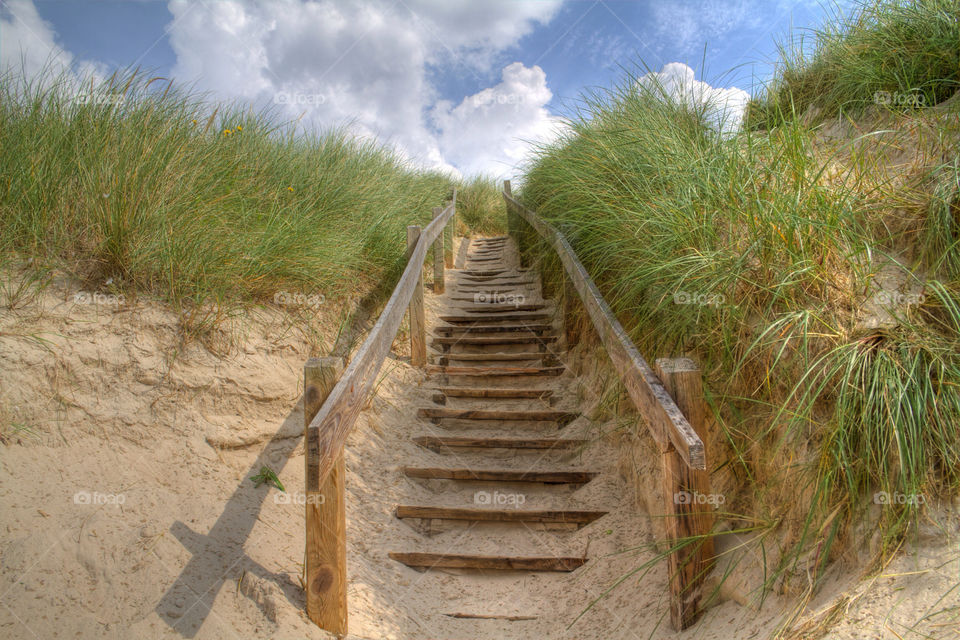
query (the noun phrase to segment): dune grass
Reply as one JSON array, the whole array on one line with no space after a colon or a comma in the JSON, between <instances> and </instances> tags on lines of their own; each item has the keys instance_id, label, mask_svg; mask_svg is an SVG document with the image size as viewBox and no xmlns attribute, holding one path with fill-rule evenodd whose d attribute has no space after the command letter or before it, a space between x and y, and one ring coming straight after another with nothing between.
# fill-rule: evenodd
<instances>
[{"instance_id":1,"label":"dune grass","mask_svg":"<svg viewBox=\"0 0 960 640\"><path fill-rule=\"evenodd\" d=\"M892 549L918 520L925 505L960 489L960 279L955 267L960 256L956 162L960 132L959 107L939 122L947 163L927 168L936 190L909 194L922 202L918 232L906 237L884 220L903 199L902 187L877 183L870 171L848 173L843 180L826 179L836 159L818 153L816 132L797 119L785 119L768 131L719 136L708 127L704 113L667 100L655 89L641 89L633 76L618 87L584 96L581 112L564 138L539 150L525 176L521 199L564 232L647 359L692 354L701 362L710 403L721 428L721 441L711 462L717 475L732 478L737 495L727 497L727 505L789 529L793 538L773 580L791 571L803 574L802 563L827 555L835 539L859 546L858 524L865 515L880 519L881 549ZM880 270L894 264L900 279L895 291L881 288ZM885 322L870 322L869 302L891 314ZM850 161L869 168L863 156Z\"/></svg>"},{"instance_id":2,"label":"dune grass","mask_svg":"<svg viewBox=\"0 0 960 640\"><path fill-rule=\"evenodd\" d=\"M457 214L461 221L470 230L480 234L491 235L505 233L506 225L506 210L499 186L494 178L482 175L478 175L462 180L458 186L457 199Z\"/></svg>"},{"instance_id":3,"label":"dune grass","mask_svg":"<svg viewBox=\"0 0 960 640\"><path fill-rule=\"evenodd\" d=\"M454 182L443 174L412 169L394 153L374 143L357 141L342 131L308 134L266 112L253 112L241 105L218 105L171 85L165 80L128 72L80 89L67 78L44 77L28 82L9 76L0 81L0 253L57 266L78 275L92 291L107 281L123 290L151 292L179 307L210 303L226 305L272 302L287 293L335 299L363 294L380 285L388 289L401 270L407 224L430 222L432 208L448 199Z\"/></svg>"},{"instance_id":4,"label":"dune grass","mask_svg":"<svg viewBox=\"0 0 960 640\"><path fill-rule=\"evenodd\" d=\"M879 103L900 110L933 106L949 98L960 89L960 3L956 0L866 0L847 15L836 14L827 25L779 44L780 62L776 76L764 95L750 103L746 116L748 127L772 126L815 107L822 118L842 113L859 114L867 107Z\"/></svg>"}]
</instances>

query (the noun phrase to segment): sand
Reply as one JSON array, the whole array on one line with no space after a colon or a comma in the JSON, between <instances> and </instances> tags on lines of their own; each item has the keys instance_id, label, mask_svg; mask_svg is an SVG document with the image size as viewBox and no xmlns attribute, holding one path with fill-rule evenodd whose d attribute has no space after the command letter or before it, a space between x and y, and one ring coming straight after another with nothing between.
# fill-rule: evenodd
<instances>
[{"instance_id":1,"label":"sand","mask_svg":"<svg viewBox=\"0 0 960 640\"><path fill-rule=\"evenodd\" d=\"M259 310L232 323L233 350L212 352L202 342L180 343L177 316L161 304L143 298L123 304L74 304L75 287L62 278L18 309L0 308L0 418L5 436L0 449L0 638L327 638L305 618L300 576L303 554L303 507L295 503L303 488L301 369L312 348L307 335L292 329L277 310ZM725 588L699 624L679 637L669 628L663 563L641 568L655 557L655 524L643 508L653 502L655 466L643 463L649 443L594 407L603 371L587 362L583 377L563 376L561 408L580 408L587 415L566 427L563 436L587 435L597 441L576 459L531 461L545 469L559 463L602 473L579 490L561 489L564 503L610 510L608 516L575 532L493 525L435 527L429 534L392 514L397 503L470 506L480 485L408 479L399 470L402 465L442 465L439 454L413 445L410 438L436 428L415 417L431 393L424 374L406 362L408 351L403 334L385 363L376 396L361 415L346 447L350 638L696 638L739 639L771 637L795 601L771 594L758 611L745 588ZM839 563L803 621L836 604L848 605L828 638L957 638L960 572L956 514L950 510L945 529L928 528L918 555L904 555L869 581ZM573 574L462 575L451 571L417 572L386 557L388 552L426 549L587 555L592 561ZM555 505L558 490L524 487L526 507ZM288 493L249 480L265 464L277 472ZM514 621L453 618L452 613L531 617ZM906 630L927 612L942 611L919 623L920 635ZM436 312L437 299L427 294L428 314ZM747 563L742 564L743 585L751 584Z\"/></svg>"}]
</instances>

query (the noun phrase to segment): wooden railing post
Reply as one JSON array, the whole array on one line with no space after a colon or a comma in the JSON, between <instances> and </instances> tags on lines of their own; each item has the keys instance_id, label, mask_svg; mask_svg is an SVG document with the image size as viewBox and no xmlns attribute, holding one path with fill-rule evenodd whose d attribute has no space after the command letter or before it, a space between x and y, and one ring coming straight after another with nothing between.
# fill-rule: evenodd
<instances>
[{"instance_id":1,"label":"wooden railing post","mask_svg":"<svg viewBox=\"0 0 960 640\"><path fill-rule=\"evenodd\" d=\"M579 337L576 326L576 306L577 294L569 276L561 272L562 286L562 319L563 327L567 348L571 348L578 343Z\"/></svg>"},{"instance_id":2,"label":"wooden railing post","mask_svg":"<svg viewBox=\"0 0 960 640\"><path fill-rule=\"evenodd\" d=\"M711 492L709 469L705 471L694 470L685 465L673 445L665 438L658 443L661 449L667 544L672 546L686 539L687 544L670 555L668 563L670 586L670 610L672 626L679 631L692 625L699 616L702 584L713 565L714 546L711 532L713 524L713 505L718 502ZM656 371L665 388L704 444L704 458L709 462L707 424L701 373L697 365L688 358L663 359L655 361Z\"/></svg>"},{"instance_id":3,"label":"wooden railing post","mask_svg":"<svg viewBox=\"0 0 960 640\"><path fill-rule=\"evenodd\" d=\"M450 219L444 232L448 236L444 243L444 260L446 268L453 268L454 264L453 249L456 230L456 206L457 190L454 186L451 204L454 208L454 212Z\"/></svg>"},{"instance_id":4,"label":"wooden railing post","mask_svg":"<svg viewBox=\"0 0 960 640\"><path fill-rule=\"evenodd\" d=\"M434 271L433 278L433 292L439 295L445 291L444 276L444 240L445 232L439 234L433 245L433 267ZM433 219L437 219L442 213L443 207L433 207Z\"/></svg>"},{"instance_id":5,"label":"wooden railing post","mask_svg":"<svg viewBox=\"0 0 960 640\"><path fill-rule=\"evenodd\" d=\"M411 345L411 365L418 367L426 366L426 340L422 274L418 279L408 308ZM407 258L409 259L413 252L421 235L421 227L417 225L407 226Z\"/></svg>"},{"instance_id":6,"label":"wooden railing post","mask_svg":"<svg viewBox=\"0 0 960 640\"><path fill-rule=\"evenodd\" d=\"M516 211L514 211L510 201L505 198L505 202L507 219L507 228L508 234L515 242L519 253L520 247L520 233L522 221ZM504 180L503 186L503 190L506 196L512 197L512 189L510 180ZM521 267L522 265L522 255L521 257Z\"/></svg>"},{"instance_id":7,"label":"wooden railing post","mask_svg":"<svg viewBox=\"0 0 960 640\"><path fill-rule=\"evenodd\" d=\"M305 560L306 609L308 617L321 628L339 636L347 634L346 524L345 519L345 473L344 458L341 452L330 473L320 486L319 481L320 444L318 435L307 428L323 404L343 370L344 364L341 358L309 358L304 368L304 394L303 399L305 435L306 497L306 537Z\"/></svg>"}]
</instances>

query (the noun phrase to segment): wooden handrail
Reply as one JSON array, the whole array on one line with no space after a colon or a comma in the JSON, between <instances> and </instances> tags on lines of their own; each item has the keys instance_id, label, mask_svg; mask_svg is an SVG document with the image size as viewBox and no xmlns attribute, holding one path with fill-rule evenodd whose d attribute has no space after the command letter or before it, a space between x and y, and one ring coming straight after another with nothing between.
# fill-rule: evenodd
<instances>
[{"instance_id":1,"label":"wooden handrail","mask_svg":"<svg viewBox=\"0 0 960 640\"><path fill-rule=\"evenodd\" d=\"M505 191L503 195L506 202L525 221L555 250L587 311L613 364L635 405L645 419L653 437L659 442L670 441L682 459L691 469L706 470L704 444L649 365L636 348L566 239L558 230L525 207Z\"/></svg>"},{"instance_id":2,"label":"wooden handrail","mask_svg":"<svg viewBox=\"0 0 960 640\"><path fill-rule=\"evenodd\" d=\"M455 211L455 200L423 230L404 271L384 309L368 336L353 358L306 430L307 491L317 491L330 472L343 447L396 335L421 273L428 249L441 234Z\"/></svg>"}]
</instances>

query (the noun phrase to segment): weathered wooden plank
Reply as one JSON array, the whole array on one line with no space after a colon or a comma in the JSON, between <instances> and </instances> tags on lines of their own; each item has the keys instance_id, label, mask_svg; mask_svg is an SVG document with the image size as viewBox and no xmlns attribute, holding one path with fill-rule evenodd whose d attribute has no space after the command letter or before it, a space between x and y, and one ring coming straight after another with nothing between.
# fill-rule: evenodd
<instances>
[{"instance_id":1,"label":"weathered wooden plank","mask_svg":"<svg viewBox=\"0 0 960 640\"><path fill-rule=\"evenodd\" d=\"M462 367L427 365L427 372L455 376L559 376L565 371L565 367L561 366L551 367Z\"/></svg>"},{"instance_id":2,"label":"weathered wooden plank","mask_svg":"<svg viewBox=\"0 0 960 640\"><path fill-rule=\"evenodd\" d=\"M451 336L447 337L439 336L431 338L431 343L441 345L463 345L478 346L524 344L536 344L556 341L558 336L534 335L501 335L499 336L482 337L470 336Z\"/></svg>"},{"instance_id":3,"label":"weathered wooden plank","mask_svg":"<svg viewBox=\"0 0 960 640\"><path fill-rule=\"evenodd\" d=\"M318 487L331 471L339 455L360 411L376 381L377 375L389 350L419 281L427 250L453 214L453 206L448 206L441 217L433 221L423 231L408 260L406 268L372 330L355 355L323 405L310 423L308 434L315 430L319 439L320 461L315 473L316 480L308 478L308 482L315 482Z\"/></svg>"},{"instance_id":4,"label":"weathered wooden plank","mask_svg":"<svg viewBox=\"0 0 960 640\"><path fill-rule=\"evenodd\" d=\"M310 432L309 425L335 385L343 369L342 358L310 358L304 368L304 417L306 452L305 458L307 483L305 513L305 582L307 616L320 627L338 635L346 634L348 613L347 598L345 497L345 477L344 457L341 452L334 464L333 469L320 486L313 485L311 481L316 479L320 456L315 433Z\"/></svg>"},{"instance_id":5,"label":"weathered wooden plank","mask_svg":"<svg viewBox=\"0 0 960 640\"><path fill-rule=\"evenodd\" d=\"M532 323L530 324L483 326L439 326L434 329L435 332L447 335L460 335L476 333L499 333L522 332L531 332L540 333L553 329L553 325L541 323Z\"/></svg>"},{"instance_id":6,"label":"weathered wooden plank","mask_svg":"<svg viewBox=\"0 0 960 640\"><path fill-rule=\"evenodd\" d=\"M451 353L443 355L437 361L437 365L446 366L452 361L472 362L476 361L505 362L535 360L547 358L556 358L556 355L546 352L524 352L520 353L467 353L459 354Z\"/></svg>"},{"instance_id":7,"label":"weathered wooden plank","mask_svg":"<svg viewBox=\"0 0 960 640\"><path fill-rule=\"evenodd\" d=\"M409 477L424 479L446 479L464 481L521 482L552 484L584 484L589 482L599 474L597 472L581 471L529 471L507 470L479 470L468 468L408 467L403 467L403 473Z\"/></svg>"},{"instance_id":8,"label":"weathered wooden plank","mask_svg":"<svg viewBox=\"0 0 960 640\"><path fill-rule=\"evenodd\" d=\"M552 226L514 199L505 188L504 196L507 206L537 231L556 251L595 327L607 352L639 411L644 416L654 438L659 442L670 440L687 465L695 469L705 470L704 446L702 441L648 364L637 350L564 236Z\"/></svg>"},{"instance_id":9,"label":"weathered wooden plank","mask_svg":"<svg viewBox=\"0 0 960 640\"><path fill-rule=\"evenodd\" d=\"M413 568L430 569L452 569L539 571L549 571L570 572L585 564L587 558L548 556L517 557L503 556L489 556L458 554L445 554L422 552L390 552L389 556L393 559Z\"/></svg>"},{"instance_id":10,"label":"weathered wooden plank","mask_svg":"<svg viewBox=\"0 0 960 640\"><path fill-rule=\"evenodd\" d=\"M422 277L417 279L409 304L409 318L411 349L411 366L422 367L427 361L426 355L425 316ZM418 225L407 226L407 255L409 259L416 247L422 231Z\"/></svg>"},{"instance_id":11,"label":"weathered wooden plank","mask_svg":"<svg viewBox=\"0 0 960 640\"><path fill-rule=\"evenodd\" d=\"M445 233L441 233L437 237L433 244L433 291L437 294L441 294L445 291L444 272L444 239ZM441 207L433 207L433 219L437 219L441 216L443 211Z\"/></svg>"},{"instance_id":12,"label":"weathered wooden plank","mask_svg":"<svg viewBox=\"0 0 960 640\"><path fill-rule=\"evenodd\" d=\"M540 421L557 422L563 424L568 423L580 416L580 413L555 410L541 410L537 409L523 410L468 409L458 409L420 408L417 415L422 418L441 418L476 420Z\"/></svg>"},{"instance_id":13,"label":"weathered wooden plank","mask_svg":"<svg viewBox=\"0 0 960 640\"><path fill-rule=\"evenodd\" d=\"M525 510L514 508L497 509L491 508L461 508L420 505L398 505L395 512L396 517L402 519L432 519L495 522L528 523L557 523L588 524L600 518L609 512L603 511L575 510Z\"/></svg>"},{"instance_id":14,"label":"weathered wooden plank","mask_svg":"<svg viewBox=\"0 0 960 640\"><path fill-rule=\"evenodd\" d=\"M457 256L454 263L454 268L458 270L462 269L465 264L467 254L471 243L471 239L466 237L462 237L459 246Z\"/></svg>"},{"instance_id":15,"label":"weathered wooden plank","mask_svg":"<svg viewBox=\"0 0 960 640\"><path fill-rule=\"evenodd\" d=\"M668 559L671 622L677 631L689 628L699 617L703 582L712 567L714 552L713 539L710 535L713 525L713 500L700 501L699 496L710 497L711 491L709 472L691 469L681 464L674 448L669 445L662 453L665 516L664 522L669 545L673 545L682 540L693 541L671 554ZM701 373L696 364L688 358L664 359L655 361L656 371L664 386L704 442L708 441L706 413L703 397Z\"/></svg>"},{"instance_id":16,"label":"weathered wooden plank","mask_svg":"<svg viewBox=\"0 0 960 640\"><path fill-rule=\"evenodd\" d=\"M457 190L454 186L450 205L455 209L444 229L444 233L447 237L444 242L444 263L446 268L452 268L454 265L453 248L456 229L456 210Z\"/></svg>"},{"instance_id":17,"label":"weathered wooden plank","mask_svg":"<svg viewBox=\"0 0 960 640\"><path fill-rule=\"evenodd\" d=\"M586 446L589 441L580 439L540 438L492 438L457 436L421 436L413 438L416 444L429 448L467 448L528 449L571 449Z\"/></svg>"},{"instance_id":18,"label":"weathered wooden plank","mask_svg":"<svg viewBox=\"0 0 960 640\"><path fill-rule=\"evenodd\" d=\"M448 386L439 388L440 392L449 397L470 398L498 398L503 399L508 398L512 399L531 398L536 398L543 399L551 397L554 392L552 389L531 389L527 388L519 389L497 388L459 387L453 387Z\"/></svg>"},{"instance_id":19,"label":"weathered wooden plank","mask_svg":"<svg viewBox=\"0 0 960 640\"><path fill-rule=\"evenodd\" d=\"M440 315L439 319L446 322L457 323L477 323L487 321L526 321L545 320L550 318L550 314L541 312L520 312L516 313L480 314L481 313L469 314L448 314Z\"/></svg>"}]
</instances>

